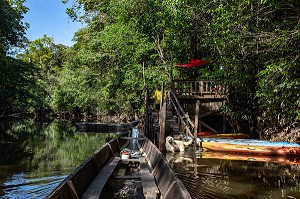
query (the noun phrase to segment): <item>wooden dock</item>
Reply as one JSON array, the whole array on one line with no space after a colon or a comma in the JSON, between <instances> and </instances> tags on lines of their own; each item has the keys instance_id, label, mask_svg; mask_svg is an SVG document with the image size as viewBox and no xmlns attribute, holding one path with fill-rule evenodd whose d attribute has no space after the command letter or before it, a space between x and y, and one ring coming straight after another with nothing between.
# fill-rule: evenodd
<instances>
[{"instance_id":1,"label":"wooden dock","mask_svg":"<svg viewBox=\"0 0 300 199\"><path fill-rule=\"evenodd\" d=\"M225 102L226 98L225 96L226 90L222 87L212 81L191 81L173 80L171 84L172 89L165 91L164 86L162 82L162 93L165 94L161 102L159 121L157 119L157 115L151 106L153 103L148 89L146 89L145 96L145 127L144 131L146 136L153 142L158 145L160 150L165 150L164 144L166 136L170 135L177 139L183 139L183 137L190 137L195 140L196 144L197 133L204 130L216 133L225 133L227 129L226 119L224 115L220 114L220 108ZM218 117L222 124L222 126L216 126L208 122L208 117Z\"/></svg>"}]
</instances>

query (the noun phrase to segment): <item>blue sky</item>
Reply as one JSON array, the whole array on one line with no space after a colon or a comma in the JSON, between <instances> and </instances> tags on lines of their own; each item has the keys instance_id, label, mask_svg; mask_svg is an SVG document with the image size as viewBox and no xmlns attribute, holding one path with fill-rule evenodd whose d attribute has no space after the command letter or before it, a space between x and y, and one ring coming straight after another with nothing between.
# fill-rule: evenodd
<instances>
[{"instance_id":1,"label":"blue sky","mask_svg":"<svg viewBox=\"0 0 300 199\"><path fill-rule=\"evenodd\" d=\"M26 0L25 6L29 7L29 10L24 17L24 22L28 22L30 24L30 28L26 32L26 37L31 41L43 37L44 34L54 39L54 43L59 44L63 44L68 46L72 46L75 42L71 42L75 32L83 26L83 25L77 22L73 22L66 13L66 8L71 7L70 3L66 5L61 2L61 0Z\"/></svg>"}]
</instances>

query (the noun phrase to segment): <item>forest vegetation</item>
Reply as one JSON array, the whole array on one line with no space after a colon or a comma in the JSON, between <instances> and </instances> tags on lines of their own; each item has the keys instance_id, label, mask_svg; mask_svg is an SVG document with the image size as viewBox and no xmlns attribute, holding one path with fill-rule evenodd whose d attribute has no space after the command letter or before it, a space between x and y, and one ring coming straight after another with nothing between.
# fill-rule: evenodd
<instances>
[{"instance_id":1,"label":"forest vegetation","mask_svg":"<svg viewBox=\"0 0 300 199\"><path fill-rule=\"evenodd\" d=\"M15 113L54 114L96 114L100 112L108 115L123 113L130 115L143 113L144 98L143 65L147 86L154 89L161 81L168 82L171 63L187 63L191 57L207 60L210 64L202 69L193 69L193 77L190 72L174 67L174 78L179 79L193 78L197 80L210 79L217 81L228 89L227 101L222 110L238 132L245 125L262 133L266 138L271 139L284 135L284 139L293 139L299 134L300 118L300 0L292 0L168 0L75 0L67 12L72 19L82 22L85 26L74 35L75 46L70 47L55 43L53 38L47 36L31 41L26 40L25 32L29 25L22 21L24 14L29 10L23 4L26 0L0 0L0 113L1 118ZM69 0L62 0L63 4Z\"/></svg>"}]
</instances>

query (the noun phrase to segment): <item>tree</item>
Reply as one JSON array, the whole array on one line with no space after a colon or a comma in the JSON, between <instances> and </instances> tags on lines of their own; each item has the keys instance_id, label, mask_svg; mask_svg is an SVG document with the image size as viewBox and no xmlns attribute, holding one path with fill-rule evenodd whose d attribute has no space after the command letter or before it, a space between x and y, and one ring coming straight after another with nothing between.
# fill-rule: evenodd
<instances>
[{"instance_id":1,"label":"tree","mask_svg":"<svg viewBox=\"0 0 300 199\"><path fill-rule=\"evenodd\" d=\"M0 25L0 73L1 77L0 84L0 111L2 112L1 116L8 112L8 113L22 110L26 109L28 100L32 97L29 91L31 86L34 84L34 67L20 60L7 56L13 48L20 47L23 45L26 40L25 36L26 25L21 21L23 18L23 14L27 13L27 8L23 4L24 0L0 0Z\"/></svg>"},{"instance_id":2,"label":"tree","mask_svg":"<svg viewBox=\"0 0 300 199\"><path fill-rule=\"evenodd\" d=\"M226 1L228 2L217 1L203 5L207 11L209 23L205 40L211 47L211 52L217 52L212 56L215 63L222 66L222 74L223 82L228 89L228 102L224 108L224 111L233 118L237 130L242 130L242 124L246 122L246 126L255 128L262 132L272 126L276 127L274 133L279 132L288 126L294 129L299 123L299 110L297 97L299 92L298 86L299 82L298 69L297 63L298 57L297 52L299 48L299 27L298 23L299 7L299 1L294 1L284 0L282 1L263 1L259 2L255 1ZM275 96L279 94L283 97Z\"/></svg>"},{"instance_id":3,"label":"tree","mask_svg":"<svg viewBox=\"0 0 300 199\"><path fill-rule=\"evenodd\" d=\"M45 75L54 71L62 67L64 60L64 52L67 48L66 46L59 44L61 45L56 45L54 42L53 38L51 38L46 35L45 35L41 38L39 38L29 43L26 53L20 54L17 56L19 57L25 61L34 65L41 70L41 75Z\"/></svg>"},{"instance_id":4,"label":"tree","mask_svg":"<svg viewBox=\"0 0 300 199\"><path fill-rule=\"evenodd\" d=\"M67 60L67 56L68 47L60 44L59 45L55 44L53 38L48 37L46 35L31 42L30 42L25 53L17 55L18 57L32 66L37 69L33 77L36 79L36 84L31 87L30 91L35 98L27 105L31 105L27 108L32 112L40 112L49 111L51 106L51 99L52 91L56 89L56 84L58 75L62 69L64 64Z\"/></svg>"},{"instance_id":5,"label":"tree","mask_svg":"<svg viewBox=\"0 0 300 199\"><path fill-rule=\"evenodd\" d=\"M27 26L22 22L23 16L23 14L27 13L28 8L22 5L25 0L0 0L0 25L1 23L0 30L0 54L5 55L8 51L8 50L13 48L14 47L21 47L24 43L26 41L25 32L26 28L27 30Z\"/></svg>"},{"instance_id":6,"label":"tree","mask_svg":"<svg viewBox=\"0 0 300 199\"><path fill-rule=\"evenodd\" d=\"M1 60L0 69L1 78L0 83L0 111L2 111L1 117L6 113L10 113L25 110L28 106L28 101L32 100L32 96L30 92L31 88L35 83L34 73L35 71L34 67L22 61L11 57L7 57L2 55L0 55Z\"/></svg>"}]
</instances>

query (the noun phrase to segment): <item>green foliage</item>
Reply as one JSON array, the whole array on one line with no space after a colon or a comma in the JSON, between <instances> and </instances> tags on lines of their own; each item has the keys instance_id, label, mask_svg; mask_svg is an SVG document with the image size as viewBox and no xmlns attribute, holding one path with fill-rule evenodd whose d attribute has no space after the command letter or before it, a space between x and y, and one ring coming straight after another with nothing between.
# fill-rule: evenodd
<instances>
[{"instance_id":1,"label":"green foliage","mask_svg":"<svg viewBox=\"0 0 300 199\"><path fill-rule=\"evenodd\" d=\"M299 65L294 63L289 63L285 61L280 62L269 65L263 70L258 74L260 80L259 84L260 88L257 93L257 97L259 100L260 106L265 112L262 119L264 125L268 127L273 126L277 126L282 128L290 126L292 124L296 124L300 122L300 74Z\"/></svg>"},{"instance_id":2,"label":"green foliage","mask_svg":"<svg viewBox=\"0 0 300 199\"><path fill-rule=\"evenodd\" d=\"M98 81L91 85L96 86L90 89L93 96L96 96L97 101L97 107L93 107L104 112L116 112L123 111L128 112L137 111L141 109L143 102L142 98L144 86L143 79L143 73L142 62L149 60L156 47L144 36L135 31L134 24L129 23L118 22L107 26L99 32L89 32L92 30L85 29L78 32L76 36L78 41L76 47L80 47L77 56L80 63L78 70L83 70L91 74L93 79ZM147 66L144 72L147 73Z\"/></svg>"},{"instance_id":3,"label":"green foliage","mask_svg":"<svg viewBox=\"0 0 300 199\"><path fill-rule=\"evenodd\" d=\"M276 79L272 79L271 83L264 83L262 87L262 82L270 82L271 74L270 70L261 73L269 75L257 75L268 66L279 63L283 61L286 66L283 71L292 71L288 73L297 73L297 67L293 67L297 62L297 48L299 48L299 28L296 15L299 14L299 1L263 1L259 2L255 1L215 1L201 6L202 14L207 20L206 34L202 35L213 62L222 67L218 76L222 78L221 83L228 89L228 102L223 109L232 119L231 123L237 124L235 129L239 131L248 129L243 129L242 124L245 123L250 127L257 128L258 118L265 118L258 123L261 128L267 127L261 123L272 125L276 125L276 121L270 123L274 117L283 114L280 118L285 118L285 125L290 125L297 123L295 115L297 115L297 111L293 111L295 106L291 104L297 103L290 92L300 92L297 89L298 80L292 80L292 78L285 78L283 82ZM283 97L275 97L272 90L278 90L279 85L284 88ZM270 101L269 98L273 99L273 106L268 106L266 101ZM280 104L284 104L286 111L275 106ZM286 86L292 88L287 90Z\"/></svg>"},{"instance_id":4,"label":"green foliage","mask_svg":"<svg viewBox=\"0 0 300 199\"><path fill-rule=\"evenodd\" d=\"M31 87L35 84L35 78L34 76L35 68L31 67L32 66L24 62L10 57L0 56L1 63L0 66L0 72L1 76L0 83L1 88L0 93L0 109L3 113L8 112L13 112L23 110L27 106L28 100L33 98L30 92Z\"/></svg>"},{"instance_id":5,"label":"green foliage","mask_svg":"<svg viewBox=\"0 0 300 199\"><path fill-rule=\"evenodd\" d=\"M54 42L53 38L48 37L45 35L41 38L39 38L29 43L27 50L24 54L20 54L17 56L21 58L25 61L35 66L40 69L41 73L41 75L46 75L58 69L59 68L61 68L64 61L65 52L64 52L67 48L66 46L59 44L61 45L56 45Z\"/></svg>"},{"instance_id":6,"label":"green foliage","mask_svg":"<svg viewBox=\"0 0 300 199\"><path fill-rule=\"evenodd\" d=\"M83 112L88 112L93 110L95 114L100 99L96 98L99 96L99 91L97 91L98 86L97 85L96 74L92 73L88 70L84 71L79 69L73 70L65 68L58 73L57 73L55 77L56 81L54 85L49 89L49 96L48 100L51 107L53 111L58 112L75 112L79 110Z\"/></svg>"},{"instance_id":7,"label":"green foliage","mask_svg":"<svg viewBox=\"0 0 300 199\"><path fill-rule=\"evenodd\" d=\"M0 106L1 116L8 113L26 110L28 108L30 101L35 101L30 88L35 85L35 73L36 69L31 65L26 63L21 60L13 58L7 55L12 53L13 49L24 46L26 44L25 31L27 27L21 20L23 19L23 14L27 13L28 7L23 6L24 0L0 0L0 73L1 77L0 82Z\"/></svg>"},{"instance_id":8,"label":"green foliage","mask_svg":"<svg viewBox=\"0 0 300 199\"><path fill-rule=\"evenodd\" d=\"M53 39L44 35L43 37L30 42L25 53L16 56L29 64L27 65L36 69L36 71L33 76L35 79L35 84L31 85L31 88L28 89L32 96L32 98L28 100L28 105L23 108L28 111L38 113L51 110L51 97L49 97L52 93L53 87L57 85L55 83L57 80L57 73L59 73L62 68L64 63L68 61L67 56L69 52L67 47L61 44L57 45L54 43Z\"/></svg>"}]
</instances>

